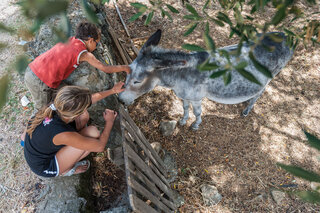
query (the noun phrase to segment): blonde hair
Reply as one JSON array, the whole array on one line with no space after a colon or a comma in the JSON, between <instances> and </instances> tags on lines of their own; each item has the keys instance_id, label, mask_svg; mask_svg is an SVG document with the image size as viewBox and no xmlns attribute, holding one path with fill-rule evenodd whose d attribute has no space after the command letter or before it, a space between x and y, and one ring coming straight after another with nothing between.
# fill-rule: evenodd
<instances>
[{"instance_id":1,"label":"blonde hair","mask_svg":"<svg viewBox=\"0 0 320 213\"><path fill-rule=\"evenodd\" d=\"M92 103L91 96L89 89L83 87L77 86L65 86L60 89L57 94L55 98L53 103L56 109L54 110L50 106L50 104L40 109L34 117L30 121L31 125L28 125L27 132L32 139L32 134L36 127L42 123L45 118L52 118L54 111L58 114L60 118L62 117L67 119L72 120L83 113Z\"/></svg>"}]
</instances>

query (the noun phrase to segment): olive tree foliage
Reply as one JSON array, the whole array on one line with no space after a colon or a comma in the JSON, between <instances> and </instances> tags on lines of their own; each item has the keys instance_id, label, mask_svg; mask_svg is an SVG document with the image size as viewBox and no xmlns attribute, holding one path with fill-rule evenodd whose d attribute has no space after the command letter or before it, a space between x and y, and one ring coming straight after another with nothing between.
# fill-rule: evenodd
<instances>
[{"instance_id":1,"label":"olive tree foliage","mask_svg":"<svg viewBox=\"0 0 320 213\"><path fill-rule=\"evenodd\" d=\"M134 21L143 15L146 15L145 25L149 25L157 12L161 17L173 20L180 11L184 8L189 12L182 18L191 21L183 35L188 36L197 28L201 28L203 32L203 39L207 47L203 48L196 44L184 44L182 48L193 51L207 51L212 54L218 54L226 58L227 64L222 67L220 65L206 61L198 67L200 71L217 70L209 77L214 78L222 76L225 84L229 84L232 81L231 70L236 70L245 78L255 83L260 84L260 82L250 73L246 71L247 62L241 62L238 64L233 64L230 59L230 55L239 56L243 42L251 41L258 45L271 26L275 27L279 31L283 31L287 36L287 42L293 49L297 46L299 41L303 41L305 45L310 41L314 44L320 42L320 25L318 20L310 20L304 16L303 9L298 7L295 0L206 0L203 6L199 11L187 0L182 0L178 2L179 8L160 0L148 0L148 4L144 4L132 1L131 6L137 9L137 13L130 18L130 21ZM71 27L66 13L70 0L19 0L17 3L20 7L24 15L27 19L32 21L32 26L23 33L26 35L34 35L39 29L42 23L52 16L61 15L60 26L52 29L56 35L57 41L66 42L71 33ZM230 32L229 37L237 36L240 40L237 51L229 53L223 50L216 49L214 40L210 35L210 28L214 25L223 26L228 24ZM110 0L80 0L82 8L90 22L98 24L99 20L93 10L90 4L105 4L110 2ZM6 98L9 86L10 72L0 78L0 112L6 101ZM270 21L266 21L261 26L253 16L267 8L274 8L276 12ZM272 77L270 71L256 60L251 50L249 56L258 70L268 77ZM18 56L16 62L16 68L19 73L22 73L28 65L28 60L26 56ZM303 29L291 29L286 27L284 20L290 18L290 22L302 20L304 24ZM0 23L0 30L17 35L17 31ZM215 16L210 16L208 11L212 10L213 4L220 4L220 9ZM251 8L250 15L244 15L244 6L248 6ZM271 37L275 41L281 42L282 38L276 34ZM311 5L316 4L316 0L305 0L305 4ZM0 43L0 50L7 45L3 43ZM264 46L271 52L273 47ZM256 36L258 32L261 36ZM232 17L227 14L233 14Z\"/></svg>"},{"instance_id":2,"label":"olive tree foliage","mask_svg":"<svg viewBox=\"0 0 320 213\"><path fill-rule=\"evenodd\" d=\"M287 165L279 163L277 165L284 169L295 176L299 177L306 180L315 182L320 183L320 176L320 175L312 171L309 171L297 166ZM320 203L320 184L319 185L315 190L310 190L306 191L304 190L288 191L288 193L297 195L298 196L302 199L308 202L315 203ZM315 148L320 151L320 139L315 136L305 131L304 134L305 132L306 138L307 136L308 143L311 147Z\"/></svg>"}]
</instances>

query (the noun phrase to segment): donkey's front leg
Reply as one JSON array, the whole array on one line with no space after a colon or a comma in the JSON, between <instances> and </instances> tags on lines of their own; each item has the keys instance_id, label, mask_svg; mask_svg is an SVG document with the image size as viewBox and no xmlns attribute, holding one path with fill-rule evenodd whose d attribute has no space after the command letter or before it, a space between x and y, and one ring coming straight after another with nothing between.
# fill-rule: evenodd
<instances>
[{"instance_id":1,"label":"donkey's front leg","mask_svg":"<svg viewBox=\"0 0 320 213\"><path fill-rule=\"evenodd\" d=\"M200 125L202 121L201 116L202 111L201 104L202 100L198 101L191 101L191 102L193 108L193 112L196 117L196 121L192 124L191 128L194 130L198 130L199 126Z\"/></svg>"},{"instance_id":2,"label":"donkey's front leg","mask_svg":"<svg viewBox=\"0 0 320 213\"><path fill-rule=\"evenodd\" d=\"M183 104L184 114L182 119L180 119L179 123L181 126L185 125L187 120L188 120L189 116L189 101L187 100L183 100Z\"/></svg>"}]
</instances>

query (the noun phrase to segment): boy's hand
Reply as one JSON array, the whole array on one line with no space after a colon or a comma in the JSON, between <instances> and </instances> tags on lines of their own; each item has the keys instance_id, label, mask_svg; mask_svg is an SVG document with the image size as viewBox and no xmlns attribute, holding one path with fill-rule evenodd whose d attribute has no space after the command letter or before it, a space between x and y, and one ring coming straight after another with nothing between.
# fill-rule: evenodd
<instances>
[{"instance_id":1,"label":"boy's hand","mask_svg":"<svg viewBox=\"0 0 320 213\"><path fill-rule=\"evenodd\" d=\"M124 82L118 82L117 85L116 83L112 89L113 92L115 93L119 93L125 90L125 88L122 88L124 84Z\"/></svg>"},{"instance_id":2,"label":"boy's hand","mask_svg":"<svg viewBox=\"0 0 320 213\"><path fill-rule=\"evenodd\" d=\"M124 71L128 74L132 73L131 72L131 70L129 66L124 66Z\"/></svg>"},{"instance_id":3,"label":"boy's hand","mask_svg":"<svg viewBox=\"0 0 320 213\"><path fill-rule=\"evenodd\" d=\"M117 116L117 112L112 110L106 109L105 110L103 113L104 120L108 123L112 123L112 125L114 121Z\"/></svg>"}]
</instances>

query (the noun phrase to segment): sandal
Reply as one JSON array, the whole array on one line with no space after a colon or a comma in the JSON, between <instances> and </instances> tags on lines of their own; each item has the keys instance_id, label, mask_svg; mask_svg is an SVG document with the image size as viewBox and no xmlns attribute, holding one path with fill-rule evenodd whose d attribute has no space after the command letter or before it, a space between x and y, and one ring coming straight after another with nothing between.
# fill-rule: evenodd
<instances>
[{"instance_id":1,"label":"sandal","mask_svg":"<svg viewBox=\"0 0 320 213\"><path fill-rule=\"evenodd\" d=\"M88 170L90 167L90 161L88 160L82 160L84 161L80 161L75 164L73 168L68 171L67 173L60 175L63 176L71 176L75 174L76 170L79 166L82 166L87 165L87 169L85 171L77 173L78 174L84 173L84 172L88 171Z\"/></svg>"}]
</instances>

